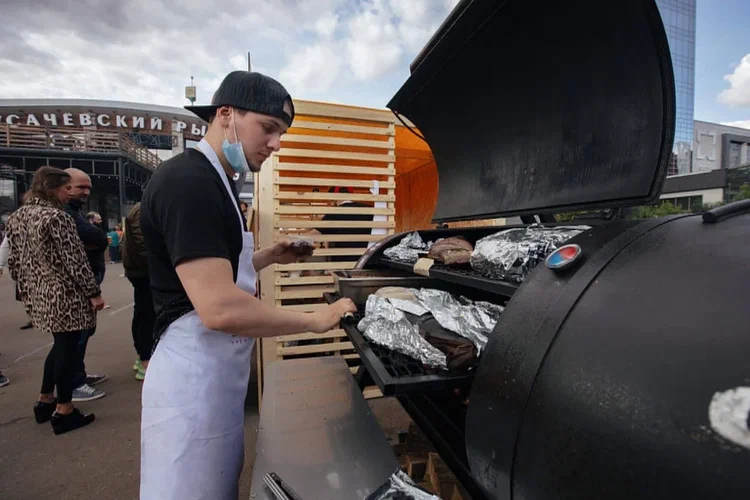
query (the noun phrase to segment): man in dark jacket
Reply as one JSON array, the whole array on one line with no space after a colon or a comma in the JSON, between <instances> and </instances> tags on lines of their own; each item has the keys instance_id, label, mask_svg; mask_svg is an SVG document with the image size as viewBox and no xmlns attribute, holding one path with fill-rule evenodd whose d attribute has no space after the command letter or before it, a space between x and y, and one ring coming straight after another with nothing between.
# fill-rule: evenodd
<instances>
[{"instance_id":1,"label":"man in dark jacket","mask_svg":"<svg viewBox=\"0 0 750 500\"><path fill-rule=\"evenodd\" d=\"M140 224L141 203L137 203L130 211L125 220L125 230L123 240L121 244L123 264L126 276L133 286L134 290L134 309L131 329L135 348L138 354L134 367L136 380L144 380L154 343L153 333L155 320L155 313L152 298L146 247Z\"/></svg>"},{"instance_id":2,"label":"man in dark jacket","mask_svg":"<svg viewBox=\"0 0 750 500\"><path fill-rule=\"evenodd\" d=\"M72 190L69 203L65 208L67 213L71 215L75 221L78 234L84 246L85 251L98 285L102 283L104 276L104 267L103 254L108 246L107 236L102 229L88 221L82 212L82 207L88 200L92 186L90 177L83 171L74 168L70 168L65 171L71 175ZM105 381L108 376L102 375L87 374L84 361L88 340L96 331L95 327L82 333L79 345L79 361L76 375L72 401L79 402L95 400L105 396L106 392L96 389L92 386Z\"/></svg>"}]
</instances>

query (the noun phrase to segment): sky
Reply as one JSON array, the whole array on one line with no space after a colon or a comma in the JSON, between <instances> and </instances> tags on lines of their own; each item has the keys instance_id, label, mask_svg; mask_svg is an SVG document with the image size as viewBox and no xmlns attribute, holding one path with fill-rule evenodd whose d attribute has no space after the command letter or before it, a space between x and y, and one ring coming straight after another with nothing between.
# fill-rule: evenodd
<instances>
[{"instance_id":1,"label":"sky","mask_svg":"<svg viewBox=\"0 0 750 500\"><path fill-rule=\"evenodd\" d=\"M410 63L459 0L224 0L221 4L202 0L0 0L3 22L0 39L0 98L91 98L180 106L185 105L184 88L194 75L198 102L207 104L224 75L234 69L247 69L246 54L250 50L253 69L279 79L295 98L383 108L408 77ZM697 0L695 119L750 127L750 0Z\"/></svg>"},{"instance_id":2,"label":"sky","mask_svg":"<svg viewBox=\"0 0 750 500\"><path fill-rule=\"evenodd\" d=\"M750 0L697 0L696 21L696 52L695 119L705 121L730 124L750 128L750 30L747 25L750 20Z\"/></svg>"}]
</instances>

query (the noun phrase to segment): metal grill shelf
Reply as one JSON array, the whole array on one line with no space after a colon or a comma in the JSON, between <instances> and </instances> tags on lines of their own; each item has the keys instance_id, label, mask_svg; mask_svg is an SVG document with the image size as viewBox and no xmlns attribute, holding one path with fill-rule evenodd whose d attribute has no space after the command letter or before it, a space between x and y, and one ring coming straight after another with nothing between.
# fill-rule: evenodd
<instances>
[{"instance_id":1,"label":"metal grill shelf","mask_svg":"<svg viewBox=\"0 0 750 500\"><path fill-rule=\"evenodd\" d=\"M376 383L384 396L395 396L418 392L442 391L460 388L468 387L473 379L474 372L451 373L428 369L424 367L417 361L405 355L375 344L366 339L357 328L358 321L363 317L363 313L359 312L352 317L342 320L341 327L347 334L371 377ZM329 303L339 299L336 294L326 294L326 299Z\"/></svg>"},{"instance_id":2,"label":"metal grill shelf","mask_svg":"<svg viewBox=\"0 0 750 500\"><path fill-rule=\"evenodd\" d=\"M481 290L505 297L511 297L517 289L518 285L508 282L487 278L476 272L471 269L458 268L441 265L433 265L429 272L429 277L451 283ZM404 263L381 258L381 263L385 266L394 269L405 270L413 272L413 264Z\"/></svg>"}]
</instances>

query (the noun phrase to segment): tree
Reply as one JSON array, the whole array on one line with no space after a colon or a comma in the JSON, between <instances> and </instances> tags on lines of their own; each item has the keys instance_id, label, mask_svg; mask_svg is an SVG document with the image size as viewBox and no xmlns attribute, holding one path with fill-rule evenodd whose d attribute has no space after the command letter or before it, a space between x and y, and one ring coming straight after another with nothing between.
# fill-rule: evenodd
<instances>
[{"instance_id":1,"label":"tree","mask_svg":"<svg viewBox=\"0 0 750 500\"><path fill-rule=\"evenodd\" d=\"M750 184L745 183L745 185L744 183L737 194L736 194L732 197L732 201L739 201L747 199L750 199Z\"/></svg>"}]
</instances>

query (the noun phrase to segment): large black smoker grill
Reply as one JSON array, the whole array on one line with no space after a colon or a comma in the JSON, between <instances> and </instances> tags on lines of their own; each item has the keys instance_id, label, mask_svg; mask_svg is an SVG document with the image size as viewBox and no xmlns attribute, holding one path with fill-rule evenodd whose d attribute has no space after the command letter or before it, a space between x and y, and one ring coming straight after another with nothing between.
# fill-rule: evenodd
<instances>
[{"instance_id":1,"label":"large black smoker grill","mask_svg":"<svg viewBox=\"0 0 750 500\"><path fill-rule=\"evenodd\" d=\"M395 395L475 499L613 498L750 498L750 450L715 433L709 421L709 405L715 393L750 384L750 333L747 304L750 297L750 208L741 202L706 214L637 221L585 222L594 227L570 241L581 246L584 256L576 267L560 274L540 264L520 287L445 268L433 267L429 274L443 289L507 305L474 375L427 375L415 365L365 341L352 321L344 325L372 378L386 395ZM412 74L388 106L415 123L433 150L441 181L435 222L509 216L549 221L551 212L633 206L657 201L670 159L674 130L674 83L668 43L654 0L494 1L461 1L412 65ZM361 259L357 268L411 271L410 266L387 260L382 252L399 241L401 234L380 242ZM460 234L473 242L502 228L421 230L424 241Z\"/></svg>"}]
</instances>

